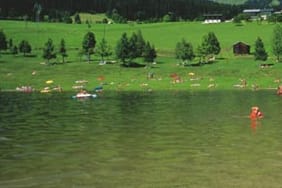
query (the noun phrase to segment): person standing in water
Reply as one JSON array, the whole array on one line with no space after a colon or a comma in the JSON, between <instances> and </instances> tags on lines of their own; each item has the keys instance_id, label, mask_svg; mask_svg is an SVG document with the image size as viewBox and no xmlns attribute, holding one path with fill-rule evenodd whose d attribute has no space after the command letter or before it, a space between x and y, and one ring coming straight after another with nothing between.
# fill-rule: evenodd
<instances>
[{"instance_id":1,"label":"person standing in water","mask_svg":"<svg viewBox=\"0 0 282 188\"><path fill-rule=\"evenodd\" d=\"M251 108L250 118L253 119L259 119L263 118L263 113L260 111L259 107L255 106Z\"/></svg>"},{"instance_id":2,"label":"person standing in water","mask_svg":"<svg viewBox=\"0 0 282 188\"><path fill-rule=\"evenodd\" d=\"M249 116L251 121L251 130L252 128L253 132L256 132L257 126L259 122L259 121L256 120L263 118L263 114L260 110L259 107L255 106L251 108L251 112Z\"/></svg>"}]
</instances>

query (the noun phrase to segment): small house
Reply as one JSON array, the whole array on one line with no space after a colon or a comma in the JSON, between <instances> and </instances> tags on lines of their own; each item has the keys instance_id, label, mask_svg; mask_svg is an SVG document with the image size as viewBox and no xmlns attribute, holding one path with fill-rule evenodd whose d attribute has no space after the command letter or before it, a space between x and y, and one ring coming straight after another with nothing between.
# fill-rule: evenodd
<instances>
[{"instance_id":1,"label":"small house","mask_svg":"<svg viewBox=\"0 0 282 188\"><path fill-rule=\"evenodd\" d=\"M236 55L243 55L250 54L250 45L246 44L242 42L238 42L234 44L233 47L233 53Z\"/></svg>"}]
</instances>

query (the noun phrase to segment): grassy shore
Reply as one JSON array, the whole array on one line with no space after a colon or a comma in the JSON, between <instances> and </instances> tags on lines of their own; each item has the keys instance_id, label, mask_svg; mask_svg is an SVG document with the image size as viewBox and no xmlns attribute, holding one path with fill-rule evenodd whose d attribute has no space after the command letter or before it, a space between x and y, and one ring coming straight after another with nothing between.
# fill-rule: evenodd
<instances>
[{"instance_id":1,"label":"grassy shore","mask_svg":"<svg viewBox=\"0 0 282 188\"><path fill-rule=\"evenodd\" d=\"M0 21L0 27L9 38L13 38L14 44L18 44L23 39L29 41L33 49L32 53L36 57L24 57L20 54L16 56L2 52L0 59L0 88L3 90L10 90L23 85L29 85L39 90L47 86L46 80L54 80L53 86L60 85L65 91L72 91L76 80L87 80L86 88L90 90L97 86L103 84L105 89L112 90L123 90L128 91L135 90L139 91L170 90L196 90L219 89L238 89L243 79L247 81L246 89L251 89L255 85L262 89L276 88L281 77L282 69L282 63L275 63L275 58L271 52L271 38L274 25L265 23L260 24L254 23L248 23L241 26L236 26L232 23L226 23L210 25L205 25L198 22L161 23L149 24L113 24L109 25L97 24L92 24L91 29L85 24L78 25L74 24L44 23L21 22L11 21ZM156 47L158 54L155 65L150 68L122 68L114 57L110 57L108 61L116 61L112 64L99 65L100 57L93 55L91 63L88 63L79 56L83 37L88 30L94 31L98 43L105 33L106 39L113 49L124 31L129 35L137 30L141 30L144 38ZM220 42L222 50L218 56L214 63L205 65L199 67L189 66L185 67L181 66L174 56L175 44L183 38L192 43L195 49L201 42L203 36L210 31L214 32L218 38ZM266 49L269 54L269 58L266 62L254 61L253 55L245 56L234 56L232 52L232 45L238 41L243 41L251 45L253 50L255 41L258 36L262 38ZM61 39L65 39L69 57L67 59L67 63L63 64L59 55L54 62L58 62L50 66L46 65L45 61L42 57L42 48L49 37L51 38L57 48ZM260 63L270 63L275 65L265 68L260 67ZM181 79L176 81L170 75L177 74ZM153 79L148 79L147 76L149 72L154 73ZM135 60L142 63L141 59Z\"/></svg>"}]
</instances>

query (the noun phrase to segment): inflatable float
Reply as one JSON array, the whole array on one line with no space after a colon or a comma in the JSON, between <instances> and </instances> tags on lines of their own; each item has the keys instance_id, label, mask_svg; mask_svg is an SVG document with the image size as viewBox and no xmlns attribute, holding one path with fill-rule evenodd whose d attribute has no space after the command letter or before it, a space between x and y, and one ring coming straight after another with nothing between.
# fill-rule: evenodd
<instances>
[{"instance_id":1,"label":"inflatable float","mask_svg":"<svg viewBox=\"0 0 282 188\"><path fill-rule=\"evenodd\" d=\"M74 96L71 97L75 99L92 98L96 98L98 96L95 94L83 93L79 93Z\"/></svg>"}]
</instances>

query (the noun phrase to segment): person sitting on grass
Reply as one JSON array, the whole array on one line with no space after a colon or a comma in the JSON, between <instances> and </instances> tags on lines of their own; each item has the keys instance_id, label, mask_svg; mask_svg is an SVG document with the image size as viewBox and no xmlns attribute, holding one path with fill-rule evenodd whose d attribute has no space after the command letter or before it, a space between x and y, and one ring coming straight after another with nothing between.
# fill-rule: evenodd
<instances>
[{"instance_id":1,"label":"person sitting on grass","mask_svg":"<svg viewBox=\"0 0 282 188\"><path fill-rule=\"evenodd\" d=\"M277 91L277 95L282 95L282 85L280 85L279 87L278 85Z\"/></svg>"}]
</instances>

